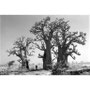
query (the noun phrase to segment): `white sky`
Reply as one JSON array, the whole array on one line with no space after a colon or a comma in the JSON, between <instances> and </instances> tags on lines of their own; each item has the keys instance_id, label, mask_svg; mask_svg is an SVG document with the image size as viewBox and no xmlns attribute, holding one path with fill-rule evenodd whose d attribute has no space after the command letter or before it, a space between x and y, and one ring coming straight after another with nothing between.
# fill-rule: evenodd
<instances>
[{"instance_id":1,"label":"white sky","mask_svg":"<svg viewBox=\"0 0 90 90\"><path fill-rule=\"evenodd\" d=\"M1 38L0 42L1 40L0 48L1 46L0 54L1 52L0 57L1 55L0 64L2 64L8 62L10 60L17 60L16 56L12 56L8 57L8 53L5 51L11 48L13 43L18 37L23 36L29 37L33 37L30 33L29 31L32 26L33 26L35 22L39 21L47 16L45 15L42 16L38 15L33 16L31 15L6 15L7 16L1 15L3 16L0 16L1 19L0 22L1 20L0 27L1 25L0 29L1 27L0 32L1 30L0 35L1 33L0 38ZM78 16L74 15L76 16L72 15L55 15L53 16L54 15L50 16L51 18L51 20L55 20L55 18L65 18L65 20L70 20L70 23L69 21L71 28L70 30L73 31L82 31L87 33L87 41L85 46L80 46L79 44L78 49L80 51L81 55L82 56L76 56L76 60L77 62L82 61L86 61L90 62L89 53L89 16L87 16L83 15L85 16L76 15ZM34 55L31 59L31 62L36 63L40 63L42 60L38 58L37 59L37 54L39 53L36 53L40 51L36 50L36 52L35 57ZM73 61L70 57L69 60L70 61L72 62Z\"/></svg>"}]
</instances>

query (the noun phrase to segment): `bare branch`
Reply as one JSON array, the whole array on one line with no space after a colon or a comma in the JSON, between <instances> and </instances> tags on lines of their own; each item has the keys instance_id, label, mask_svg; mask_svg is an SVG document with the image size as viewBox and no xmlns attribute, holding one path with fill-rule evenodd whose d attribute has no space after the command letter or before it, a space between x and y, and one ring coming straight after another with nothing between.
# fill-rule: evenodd
<instances>
[{"instance_id":1,"label":"bare branch","mask_svg":"<svg viewBox=\"0 0 90 90\"><path fill-rule=\"evenodd\" d=\"M77 45L72 44L70 44L74 47L72 48L67 49L70 50L66 53L71 56L74 52L75 54L80 55L80 54L76 49Z\"/></svg>"},{"instance_id":2,"label":"bare branch","mask_svg":"<svg viewBox=\"0 0 90 90\"><path fill-rule=\"evenodd\" d=\"M33 54L32 48L33 50L33 46L29 46L32 44L33 40L34 39L29 38L25 39L25 37L21 37L17 39L13 45L13 48L11 50L7 50L8 54L9 52L9 57L11 55L15 55L21 59L23 59L25 57L26 58L28 56L32 56L33 55L32 52ZM30 51L31 49L31 53Z\"/></svg>"},{"instance_id":3,"label":"bare branch","mask_svg":"<svg viewBox=\"0 0 90 90\"><path fill-rule=\"evenodd\" d=\"M44 56L40 54L38 54L38 58L44 58Z\"/></svg>"},{"instance_id":4,"label":"bare branch","mask_svg":"<svg viewBox=\"0 0 90 90\"><path fill-rule=\"evenodd\" d=\"M71 54L70 55L75 61L76 57Z\"/></svg>"}]
</instances>

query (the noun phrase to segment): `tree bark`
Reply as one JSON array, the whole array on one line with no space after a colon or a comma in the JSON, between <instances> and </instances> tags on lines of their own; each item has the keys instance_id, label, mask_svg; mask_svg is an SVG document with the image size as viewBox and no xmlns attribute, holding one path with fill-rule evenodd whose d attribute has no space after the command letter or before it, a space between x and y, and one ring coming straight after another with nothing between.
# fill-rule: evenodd
<instances>
[{"instance_id":1,"label":"tree bark","mask_svg":"<svg viewBox=\"0 0 90 90\"><path fill-rule=\"evenodd\" d=\"M29 63L26 59L26 69L29 70Z\"/></svg>"},{"instance_id":2,"label":"tree bark","mask_svg":"<svg viewBox=\"0 0 90 90\"><path fill-rule=\"evenodd\" d=\"M60 48L58 48L58 54L57 63L60 63L62 69L63 68L67 68L68 67L67 62L68 64L68 56L65 54L64 54L62 49Z\"/></svg>"},{"instance_id":3,"label":"tree bark","mask_svg":"<svg viewBox=\"0 0 90 90\"><path fill-rule=\"evenodd\" d=\"M50 65L51 63L50 59L49 61L50 58L48 54L47 55L48 51L49 50L45 50L44 52L43 59L43 69L46 70L50 69L49 63Z\"/></svg>"},{"instance_id":4,"label":"tree bark","mask_svg":"<svg viewBox=\"0 0 90 90\"><path fill-rule=\"evenodd\" d=\"M21 58L22 62L22 68L25 69L29 70L29 61L28 63L27 59L23 58Z\"/></svg>"},{"instance_id":5,"label":"tree bark","mask_svg":"<svg viewBox=\"0 0 90 90\"><path fill-rule=\"evenodd\" d=\"M62 50L60 46L58 46L58 54L57 63L60 63L63 59L63 54Z\"/></svg>"},{"instance_id":6,"label":"tree bark","mask_svg":"<svg viewBox=\"0 0 90 90\"><path fill-rule=\"evenodd\" d=\"M22 61L22 68L25 69L29 70L29 64L27 60L26 61Z\"/></svg>"},{"instance_id":7,"label":"tree bark","mask_svg":"<svg viewBox=\"0 0 90 90\"><path fill-rule=\"evenodd\" d=\"M61 62L63 68L67 68L68 67L67 63L68 63L67 55L63 55L63 58Z\"/></svg>"},{"instance_id":8,"label":"tree bark","mask_svg":"<svg viewBox=\"0 0 90 90\"><path fill-rule=\"evenodd\" d=\"M43 57L43 69L46 70L47 70L46 61L45 57L44 59Z\"/></svg>"},{"instance_id":9,"label":"tree bark","mask_svg":"<svg viewBox=\"0 0 90 90\"><path fill-rule=\"evenodd\" d=\"M47 69L51 69L52 68L52 64L51 55L51 47L50 42L47 42L46 45L46 67Z\"/></svg>"},{"instance_id":10,"label":"tree bark","mask_svg":"<svg viewBox=\"0 0 90 90\"><path fill-rule=\"evenodd\" d=\"M43 61L43 69L47 70L52 68L52 64L51 55L51 46L50 41L46 41L45 44L46 42L46 49L44 50Z\"/></svg>"}]
</instances>

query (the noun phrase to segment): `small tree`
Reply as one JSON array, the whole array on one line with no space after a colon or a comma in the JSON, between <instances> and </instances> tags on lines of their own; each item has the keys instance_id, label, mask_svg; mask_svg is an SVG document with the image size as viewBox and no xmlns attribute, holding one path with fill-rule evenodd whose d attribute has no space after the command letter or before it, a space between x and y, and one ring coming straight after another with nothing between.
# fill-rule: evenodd
<instances>
[{"instance_id":1,"label":"small tree","mask_svg":"<svg viewBox=\"0 0 90 90\"><path fill-rule=\"evenodd\" d=\"M29 38L25 39L25 37L21 37L17 39L13 45L13 48L11 50L7 50L8 54L9 52L9 57L11 55L15 55L21 59L17 60L22 64L22 68L30 69L29 68L29 63L27 58L29 57L27 56L32 56L32 49L33 49L32 45L33 39ZM30 50L31 50L31 51L30 52Z\"/></svg>"},{"instance_id":2,"label":"small tree","mask_svg":"<svg viewBox=\"0 0 90 90\"><path fill-rule=\"evenodd\" d=\"M70 27L68 23L70 21L66 21L63 19L56 19L56 23L54 23L58 26L57 27L54 33L53 40L53 45L54 45L58 48L56 52L53 46L52 50L56 53L57 57L57 63L60 63L61 65L61 67L67 67L68 56L71 56L74 60L75 58L74 54L79 55L80 55L80 54L76 48L78 44L83 45L85 45L86 38L85 40L86 33L80 32L81 33L76 32L72 32L68 31L70 30Z\"/></svg>"},{"instance_id":3,"label":"small tree","mask_svg":"<svg viewBox=\"0 0 90 90\"><path fill-rule=\"evenodd\" d=\"M10 61L6 64L8 64L8 67L10 67L16 62L14 61Z\"/></svg>"}]
</instances>

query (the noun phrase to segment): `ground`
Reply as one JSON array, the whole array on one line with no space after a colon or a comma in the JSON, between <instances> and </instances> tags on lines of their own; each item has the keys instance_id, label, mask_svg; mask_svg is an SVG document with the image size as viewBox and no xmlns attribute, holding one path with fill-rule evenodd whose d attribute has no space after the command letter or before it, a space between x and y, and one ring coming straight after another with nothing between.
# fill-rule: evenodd
<instances>
[{"instance_id":1,"label":"ground","mask_svg":"<svg viewBox=\"0 0 90 90\"><path fill-rule=\"evenodd\" d=\"M16 75L20 74L18 75L51 75L51 71L41 70L39 71L32 71L22 72L18 72L14 73L16 72L11 72L10 75L18 74Z\"/></svg>"},{"instance_id":2,"label":"ground","mask_svg":"<svg viewBox=\"0 0 90 90\"><path fill-rule=\"evenodd\" d=\"M52 70L45 70L41 69L35 70L36 69L30 70L28 71L24 69L18 68L18 66L13 66L9 68L6 66L0 66L0 75L52 75ZM60 71L55 71L55 74L54 75L90 75L90 66L85 66L79 67L75 66L77 67L74 66L72 67L71 67L66 71L64 73L64 70L62 74L60 72L62 71L58 70Z\"/></svg>"},{"instance_id":3,"label":"ground","mask_svg":"<svg viewBox=\"0 0 90 90\"><path fill-rule=\"evenodd\" d=\"M44 70L41 70L37 71L10 71L6 72L8 71L0 72L0 75L51 75L51 71L49 69L48 71Z\"/></svg>"}]
</instances>

